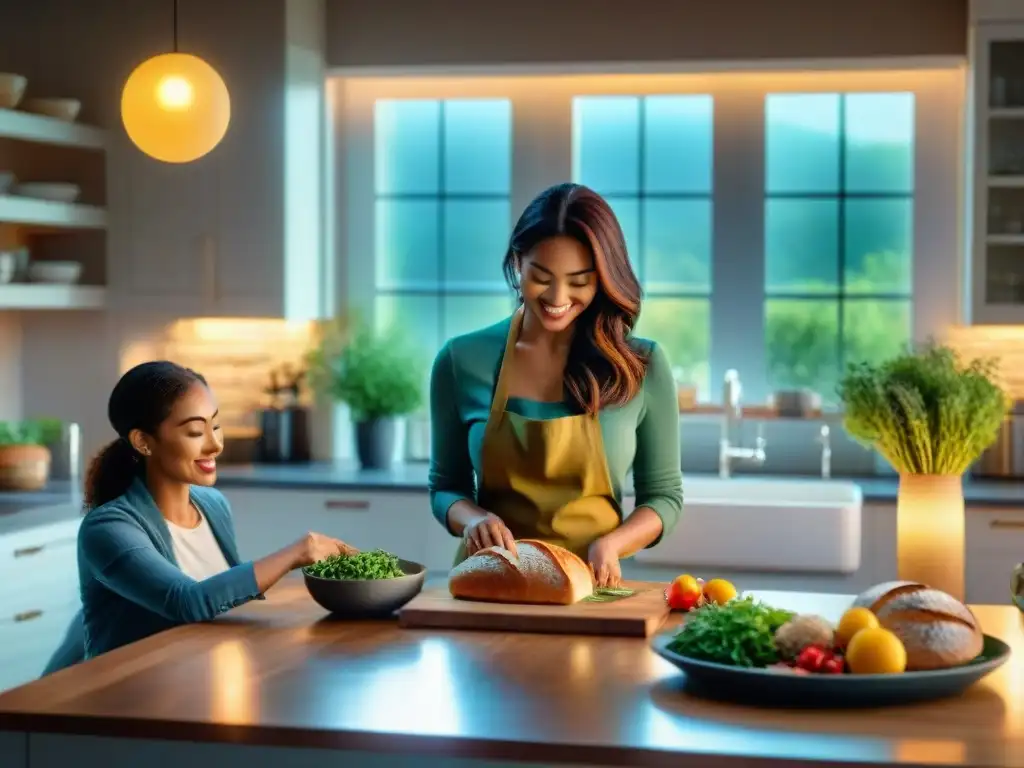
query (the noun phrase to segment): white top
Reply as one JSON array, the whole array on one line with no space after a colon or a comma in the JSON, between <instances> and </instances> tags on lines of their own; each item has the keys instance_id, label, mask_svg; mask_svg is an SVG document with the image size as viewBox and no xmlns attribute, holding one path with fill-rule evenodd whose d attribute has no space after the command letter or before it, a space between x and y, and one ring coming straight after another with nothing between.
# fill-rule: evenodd
<instances>
[{"instance_id":1,"label":"white top","mask_svg":"<svg viewBox=\"0 0 1024 768\"><path fill-rule=\"evenodd\" d=\"M186 528L167 521L172 543L172 549L181 570L187 575L197 581L202 581L229 569L226 559L204 515L200 514L200 524L194 528Z\"/></svg>"}]
</instances>

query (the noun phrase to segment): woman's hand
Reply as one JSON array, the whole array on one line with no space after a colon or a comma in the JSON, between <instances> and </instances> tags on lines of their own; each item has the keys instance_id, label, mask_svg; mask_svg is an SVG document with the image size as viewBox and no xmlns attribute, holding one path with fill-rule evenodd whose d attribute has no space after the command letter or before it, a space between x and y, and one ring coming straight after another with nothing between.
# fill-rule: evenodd
<instances>
[{"instance_id":1,"label":"woman's hand","mask_svg":"<svg viewBox=\"0 0 1024 768\"><path fill-rule=\"evenodd\" d=\"M296 550L296 562L295 567L304 567L329 557L337 555L352 555L358 553L357 549L342 541L316 532L309 532L294 545Z\"/></svg>"},{"instance_id":2,"label":"woman's hand","mask_svg":"<svg viewBox=\"0 0 1024 768\"><path fill-rule=\"evenodd\" d=\"M493 546L502 547L514 555L517 555L514 537L509 529L497 515L489 512L467 523L463 530L463 536L468 556L480 550Z\"/></svg>"},{"instance_id":3,"label":"woman's hand","mask_svg":"<svg viewBox=\"0 0 1024 768\"><path fill-rule=\"evenodd\" d=\"M592 543L588 552L588 560L598 587L617 587L621 582L621 572L618 549L608 537L602 537Z\"/></svg>"}]
</instances>

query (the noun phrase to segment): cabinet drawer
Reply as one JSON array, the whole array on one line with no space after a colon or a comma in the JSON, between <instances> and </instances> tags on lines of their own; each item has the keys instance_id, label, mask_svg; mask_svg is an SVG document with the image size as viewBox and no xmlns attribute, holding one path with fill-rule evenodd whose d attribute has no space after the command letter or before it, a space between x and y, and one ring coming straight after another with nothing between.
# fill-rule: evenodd
<instances>
[{"instance_id":1,"label":"cabinet drawer","mask_svg":"<svg viewBox=\"0 0 1024 768\"><path fill-rule=\"evenodd\" d=\"M67 606L60 610L40 611L16 620L0 620L0 691L26 683L38 678L53 653L57 649L78 609L77 606Z\"/></svg>"},{"instance_id":2,"label":"cabinet drawer","mask_svg":"<svg viewBox=\"0 0 1024 768\"><path fill-rule=\"evenodd\" d=\"M1013 569L1019 563L1024 562L1024 511L1012 509L972 509L967 512L965 564L966 597L968 602L987 604L1007 604L1010 599L1010 588Z\"/></svg>"},{"instance_id":3,"label":"cabinet drawer","mask_svg":"<svg viewBox=\"0 0 1024 768\"><path fill-rule=\"evenodd\" d=\"M10 573L22 573L28 563L40 563L40 556L44 557L56 549L74 554L77 549L77 537L80 520L76 518L61 523L33 528L0 537L0 580L6 579Z\"/></svg>"},{"instance_id":4,"label":"cabinet drawer","mask_svg":"<svg viewBox=\"0 0 1024 768\"><path fill-rule=\"evenodd\" d=\"M28 554L14 558L8 563L0 577L0 621L27 610L65 605L78 599L79 591L79 577L77 565L77 545L75 541L60 541L51 543Z\"/></svg>"},{"instance_id":5,"label":"cabinet drawer","mask_svg":"<svg viewBox=\"0 0 1024 768\"><path fill-rule=\"evenodd\" d=\"M428 495L424 492L409 493L290 491L243 489L227 489L225 494L231 503L241 556L245 559L258 559L292 542L311 530L341 539L361 549L383 548L407 559L422 562L428 526L437 524L430 515Z\"/></svg>"},{"instance_id":6,"label":"cabinet drawer","mask_svg":"<svg viewBox=\"0 0 1024 768\"><path fill-rule=\"evenodd\" d=\"M966 513L966 544L968 552L974 550L1017 552L1020 560L1024 560L1024 511L1013 509L969 509Z\"/></svg>"}]
</instances>

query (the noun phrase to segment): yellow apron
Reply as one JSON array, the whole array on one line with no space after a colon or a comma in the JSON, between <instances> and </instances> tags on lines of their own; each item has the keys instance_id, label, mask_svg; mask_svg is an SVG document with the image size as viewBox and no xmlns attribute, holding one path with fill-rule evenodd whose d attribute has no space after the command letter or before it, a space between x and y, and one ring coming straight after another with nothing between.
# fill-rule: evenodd
<instances>
[{"instance_id":1,"label":"yellow apron","mask_svg":"<svg viewBox=\"0 0 1024 768\"><path fill-rule=\"evenodd\" d=\"M507 410L509 370L514 363L515 345L522 326L524 312L521 308L513 317L482 443L481 473L478 479L478 506L500 517L516 539L535 538L567 548L586 560L589 547L596 539L618 527L621 521L621 510L615 499L603 445L602 433L597 415L581 414L546 420L528 419ZM455 565L466 558L464 540L457 550Z\"/></svg>"}]
</instances>

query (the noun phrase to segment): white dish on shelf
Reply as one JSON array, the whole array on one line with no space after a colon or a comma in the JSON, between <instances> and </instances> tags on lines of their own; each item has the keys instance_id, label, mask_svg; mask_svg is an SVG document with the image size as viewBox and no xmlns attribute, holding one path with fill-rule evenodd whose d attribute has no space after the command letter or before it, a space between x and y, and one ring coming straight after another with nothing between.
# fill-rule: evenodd
<instances>
[{"instance_id":1,"label":"white dish on shelf","mask_svg":"<svg viewBox=\"0 0 1024 768\"><path fill-rule=\"evenodd\" d=\"M24 76L13 73L0 73L0 108L13 109L17 107L23 97L27 84L27 80Z\"/></svg>"},{"instance_id":2,"label":"white dish on shelf","mask_svg":"<svg viewBox=\"0 0 1024 768\"><path fill-rule=\"evenodd\" d=\"M18 181L14 173L10 171L0 171L0 195L6 195L14 184Z\"/></svg>"},{"instance_id":3,"label":"white dish on shelf","mask_svg":"<svg viewBox=\"0 0 1024 768\"><path fill-rule=\"evenodd\" d=\"M20 108L24 111L46 116L68 122L74 122L77 118L82 105L80 100L69 98L33 98L25 101Z\"/></svg>"},{"instance_id":4,"label":"white dish on shelf","mask_svg":"<svg viewBox=\"0 0 1024 768\"><path fill-rule=\"evenodd\" d=\"M28 267L28 276L30 281L36 283L61 284L75 284L81 276L82 264L74 261L32 261Z\"/></svg>"},{"instance_id":5,"label":"white dish on shelf","mask_svg":"<svg viewBox=\"0 0 1024 768\"><path fill-rule=\"evenodd\" d=\"M72 203L76 201L81 193L81 188L76 184L64 182L24 182L15 184L10 190L10 194L22 197L66 203Z\"/></svg>"}]
</instances>

